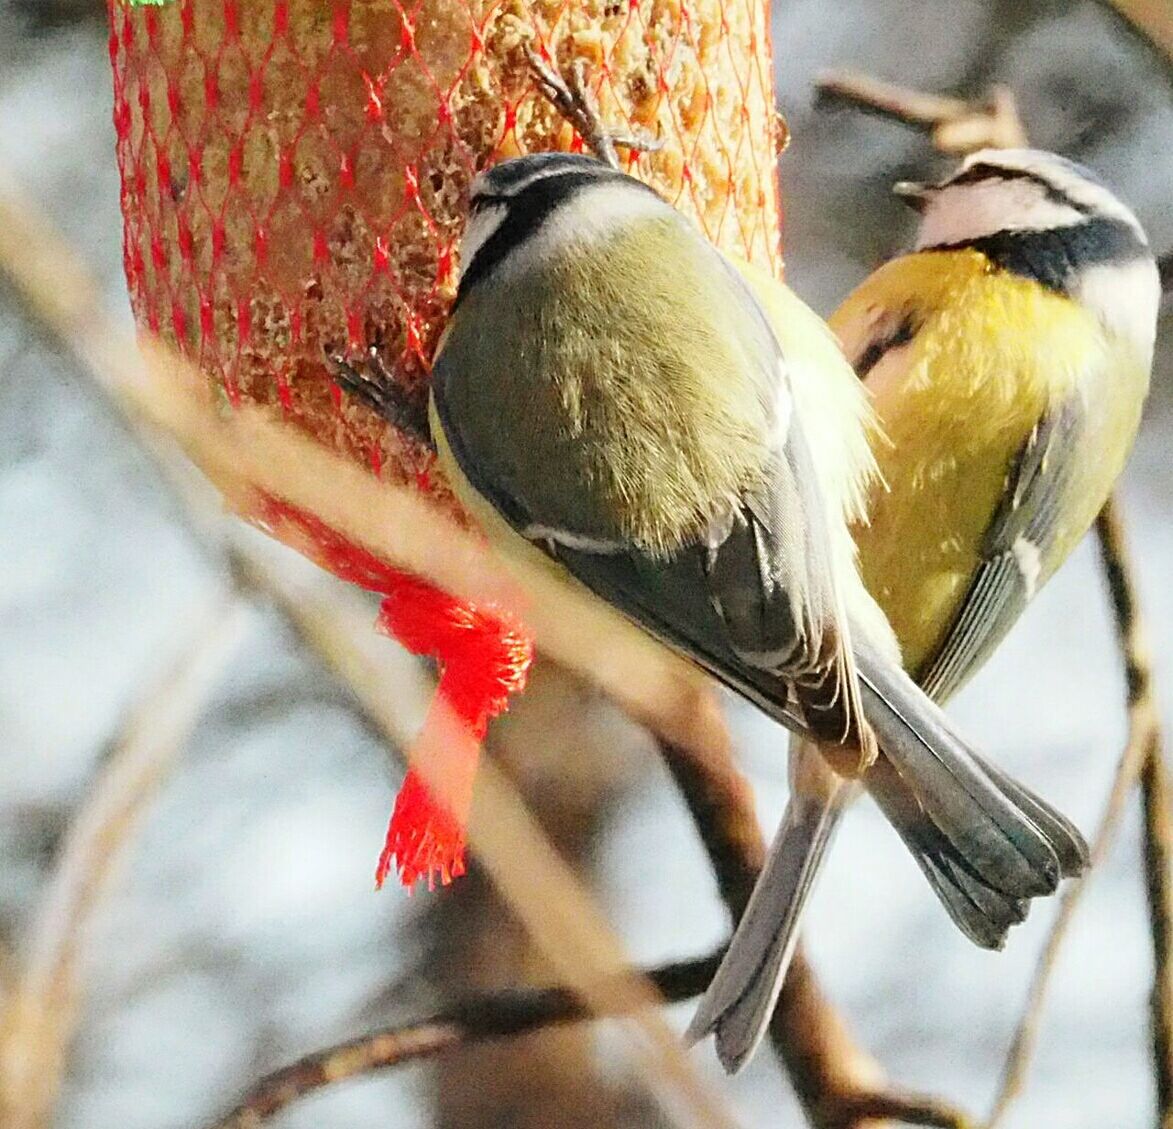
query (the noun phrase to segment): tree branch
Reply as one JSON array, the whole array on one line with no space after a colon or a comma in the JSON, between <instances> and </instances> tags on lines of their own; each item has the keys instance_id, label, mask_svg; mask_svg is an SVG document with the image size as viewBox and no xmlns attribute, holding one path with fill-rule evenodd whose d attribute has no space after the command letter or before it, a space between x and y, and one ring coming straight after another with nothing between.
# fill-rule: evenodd
<instances>
[{"instance_id":1,"label":"tree branch","mask_svg":"<svg viewBox=\"0 0 1173 1129\"><path fill-rule=\"evenodd\" d=\"M994 86L983 103L935 95L889 83L855 71L833 70L824 72L815 80L817 89L824 97L844 100L860 108L929 131L935 147L943 153L962 154L986 147L1009 148L1026 146L1026 137L1012 92L1005 86Z\"/></svg>"},{"instance_id":2,"label":"tree branch","mask_svg":"<svg viewBox=\"0 0 1173 1129\"><path fill-rule=\"evenodd\" d=\"M509 990L469 999L422 1021L381 1030L314 1053L263 1078L229 1115L218 1121L212 1129L253 1129L311 1091L375 1071L395 1067L475 1044L521 1035L554 1026L586 1020L594 1017L576 994L565 988ZM666 1002L679 1002L701 994L716 969L721 954L662 966L638 974L656 988ZM624 1014L622 1003L628 993L613 990L623 984L618 982L600 987L617 1005L608 1015Z\"/></svg>"},{"instance_id":3,"label":"tree branch","mask_svg":"<svg viewBox=\"0 0 1173 1129\"><path fill-rule=\"evenodd\" d=\"M1154 982L1151 1000L1151 1027L1157 1103L1161 1129L1173 1129L1173 945L1173 886L1170 879L1173 862L1173 805L1168 772L1160 741L1154 729L1153 738L1141 775L1141 784L1145 824L1144 847L1145 872L1152 941L1155 959Z\"/></svg>"},{"instance_id":4,"label":"tree branch","mask_svg":"<svg viewBox=\"0 0 1173 1129\"><path fill-rule=\"evenodd\" d=\"M17 973L0 1018L0 1123L8 1129L41 1129L50 1122L75 1025L79 990L77 969L79 943L146 808L192 732L207 699L240 639L244 608L232 598L199 617L200 631L173 667L149 687L128 712L106 762L72 822L30 930L27 956Z\"/></svg>"},{"instance_id":5,"label":"tree branch","mask_svg":"<svg viewBox=\"0 0 1173 1129\"><path fill-rule=\"evenodd\" d=\"M1152 663L1147 634L1136 596L1136 581L1122 524L1115 502L1109 502L1099 517L1096 529L1125 668L1129 716L1129 740L1122 763L1134 775L1139 775L1144 813L1144 861L1155 969L1151 1006L1152 1047L1159 1115L1158 1125L1173 1126L1173 907L1171 856L1173 852L1173 814L1158 704L1153 683Z\"/></svg>"},{"instance_id":6,"label":"tree branch","mask_svg":"<svg viewBox=\"0 0 1173 1129\"><path fill-rule=\"evenodd\" d=\"M1116 771L1105 809L1091 843L1091 863L1088 876L1070 885L1064 893L1058 913L1036 967L1023 1012L1006 1061L986 1129L996 1129L1023 1087L1037 1041L1042 1010L1058 955L1088 881L1109 853L1129 798L1147 764L1156 763L1155 775L1163 777L1160 747L1159 715L1153 693L1150 655L1135 595L1135 584L1119 516L1114 502L1108 501L1095 526L1126 672L1129 737ZM1153 996L1154 1066L1161 1103L1161 1125L1169 1124L1170 1035L1173 1012L1170 994L1169 938L1170 930L1168 873L1169 817L1168 804L1152 821L1163 825L1145 836L1153 843L1146 850L1154 947L1156 952L1157 983Z\"/></svg>"}]
</instances>

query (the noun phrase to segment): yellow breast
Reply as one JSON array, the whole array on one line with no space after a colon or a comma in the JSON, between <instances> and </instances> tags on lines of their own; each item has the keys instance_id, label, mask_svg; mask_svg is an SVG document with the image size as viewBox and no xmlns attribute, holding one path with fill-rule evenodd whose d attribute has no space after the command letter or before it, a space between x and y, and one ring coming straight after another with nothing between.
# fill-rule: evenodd
<instances>
[{"instance_id":1,"label":"yellow breast","mask_svg":"<svg viewBox=\"0 0 1173 1129\"><path fill-rule=\"evenodd\" d=\"M1075 302L1026 279L992 271L984 257L974 251L915 253L882 267L845 301L829 322L852 356L885 319L894 325L907 315L915 331L910 342L889 352L866 377L880 423L889 440L876 451L886 487L872 491L869 526L857 529L861 573L900 639L907 668L914 671L935 653L981 558L982 545L1016 457L1044 413L1074 396L1083 397L1088 422L1067 507L1039 581L1045 580L1090 526L1120 471L1137 426L1147 380L1147 369Z\"/></svg>"}]
</instances>

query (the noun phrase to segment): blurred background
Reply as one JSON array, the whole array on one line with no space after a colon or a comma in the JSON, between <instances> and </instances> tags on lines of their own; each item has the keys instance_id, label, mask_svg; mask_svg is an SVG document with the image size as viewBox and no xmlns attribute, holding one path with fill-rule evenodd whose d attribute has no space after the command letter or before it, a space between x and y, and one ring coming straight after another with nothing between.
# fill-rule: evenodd
<instances>
[{"instance_id":1,"label":"blurred background","mask_svg":"<svg viewBox=\"0 0 1173 1129\"><path fill-rule=\"evenodd\" d=\"M258 606L180 764L163 786L111 897L85 938L81 1021L53 1125L60 1129L177 1129L201 1125L262 1073L318 1046L425 1012L470 986L502 986L537 973L523 934L476 873L439 895L372 894L370 876L399 774L348 698L269 610ZM66 825L143 679L163 671L195 629L224 576L187 531L151 465L106 406L38 336L0 289L0 946L18 953ZM1012 86L1033 142L1090 164L1136 208L1159 252L1173 247L1173 77L1157 56L1102 4L1052 1L777 0L773 24L779 101L794 137L782 163L789 281L823 314L909 234L908 219L887 190L894 180L935 174L945 166L919 133L846 108L816 105L812 80L823 67L852 66L923 89L977 96L993 81ZM809 916L808 950L830 993L896 1080L945 1094L977 1112L986 1108L1054 905L1040 904L1001 956L978 952L953 929L875 810L861 804L847 823ZM636 960L654 962L707 952L728 929L714 884L676 795L641 733L558 671L540 670L535 687L492 740L591 884ZM951 709L967 732L1089 830L1098 820L1123 739L1123 685L1093 545L1087 542L1033 605L1004 647ZM110 309L127 322L104 10L95 0L0 0L0 168L40 201L103 282ZM1153 1122L1146 1006L1151 974L1135 804L1109 862L1094 878L1060 962L1034 1075L1007 1125L1133 1129ZM602 1025L527 1040L333 1088L272 1122L279 1128L657 1125L661 1116L626 1075L623 1045ZM1143 433L1121 489L1168 723L1173 692L1173 339L1167 319ZM786 794L779 732L729 703L764 822L773 827ZM745 1125L802 1125L800 1112L769 1053L727 1086ZM568 697L585 725L568 736L550 710ZM419 708L404 661L405 710ZM692 1057L713 1080L718 1074L707 1050Z\"/></svg>"}]
</instances>

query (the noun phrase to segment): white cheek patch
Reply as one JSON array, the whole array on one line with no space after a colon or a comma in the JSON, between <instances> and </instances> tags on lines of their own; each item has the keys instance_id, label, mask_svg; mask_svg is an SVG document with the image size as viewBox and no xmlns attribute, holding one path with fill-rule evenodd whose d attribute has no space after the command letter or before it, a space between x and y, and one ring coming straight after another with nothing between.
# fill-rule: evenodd
<instances>
[{"instance_id":1,"label":"white cheek patch","mask_svg":"<svg viewBox=\"0 0 1173 1129\"><path fill-rule=\"evenodd\" d=\"M1155 342L1157 316L1161 298L1159 275L1155 264L1150 258L1124 264L1109 264L1086 268L1080 273L1073 295L1080 303L1097 316L1103 326L1111 333L1131 342L1140 351L1142 359L1151 357Z\"/></svg>"},{"instance_id":2,"label":"white cheek patch","mask_svg":"<svg viewBox=\"0 0 1173 1129\"><path fill-rule=\"evenodd\" d=\"M1076 209L1049 199L1030 181L995 180L943 188L933 197L925 213L915 244L917 250L935 246L959 244L1007 231L1026 230L1044 230L1078 224L1087 217Z\"/></svg>"},{"instance_id":3,"label":"white cheek patch","mask_svg":"<svg viewBox=\"0 0 1173 1129\"><path fill-rule=\"evenodd\" d=\"M1044 179L1089 214L1115 219L1129 225L1143 241L1144 235L1136 216L1107 187L1085 176L1069 162L1061 158L1031 150L988 150L973 155L965 164L966 168L978 163L990 163L1011 169L1019 169Z\"/></svg>"},{"instance_id":4,"label":"white cheek patch","mask_svg":"<svg viewBox=\"0 0 1173 1129\"><path fill-rule=\"evenodd\" d=\"M462 273L466 271L480 249L498 229L508 213L506 204L487 204L479 207L472 217L467 227L460 246L460 264Z\"/></svg>"},{"instance_id":5,"label":"white cheek patch","mask_svg":"<svg viewBox=\"0 0 1173 1129\"><path fill-rule=\"evenodd\" d=\"M639 187L611 180L580 189L545 217L537 229L526 234L495 267L497 277L503 279L515 272L530 269L538 262L562 255L577 244L587 246L599 242L629 224L644 218L677 219L676 213L656 195Z\"/></svg>"}]
</instances>

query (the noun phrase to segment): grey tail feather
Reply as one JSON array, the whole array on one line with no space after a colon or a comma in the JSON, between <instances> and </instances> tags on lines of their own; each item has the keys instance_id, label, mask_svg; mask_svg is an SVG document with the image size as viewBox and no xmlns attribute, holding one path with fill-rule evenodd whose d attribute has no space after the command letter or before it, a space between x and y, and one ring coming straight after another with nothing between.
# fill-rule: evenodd
<instances>
[{"instance_id":1,"label":"grey tail feather","mask_svg":"<svg viewBox=\"0 0 1173 1129\"><path fill-rule=\"evenodd\" d=\"M983 948L1001 949L1010 927L1025 920L1029 903L1027 899L1012 897L988 886L926 814L894 769L885 761L879 761L868 775L869 791L914 857L934 891L959 929L974 943Z\"/></svg>"},{"instance_id":2,"label":"grey tail feather","mask_svg":"<svg viewBox=\"0 0 1173 1129\"><path fill-rule=\"evenodd\" d=\"M1009 927L1023 918L1027 899L1054 892L1061 878L1078 874L1087 863L1087 845L1072 823L1002 771L987 764L963 743L942 713L903 672L864 653L859 655L865 714L875 730L884 755L865 779L868 787L911 851L958 926L979 945L999 948Z\"/></svg>"},{"instance_id":3,"label":"grey tail feather","mask_svg":"<svg viewBox=\"0 0 1173 1129\"><path fill-rule=\"evenodd\" d=\"M813 796L793 790L787 810L745 911L737 925L729 947L686 1032L686 1041L693 1043L714 1032L718 1058L728 1074L736 1073L751 1057L765 1034L798 939L803 910L839 820L856 789L852 783L835 778L825 795Z\"/></svg>"}]
</instances>

